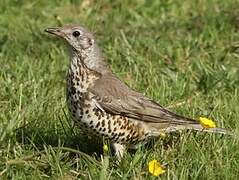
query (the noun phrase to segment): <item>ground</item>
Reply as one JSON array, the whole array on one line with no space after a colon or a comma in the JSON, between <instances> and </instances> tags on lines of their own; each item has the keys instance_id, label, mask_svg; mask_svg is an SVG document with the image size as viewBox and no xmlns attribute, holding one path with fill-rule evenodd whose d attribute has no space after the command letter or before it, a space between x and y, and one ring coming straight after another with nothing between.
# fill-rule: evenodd
<instances>
[{"instance_id":1,"label":"ground","mask_svg":"<svg viewBox=\"0 0 239 180\"><path fill-rule=\"evenodd\" d=\"M155 179L148 171L148 162L155 159L165 166L166 172L159 177L163 179L237 179L239 175L239 139L234 137L212 134L189 132L181 132L168 135L164 138L155 139L133 152L128 152L123 160L119 164L112 152L102 154L102 143L84 139L77 128L73 127L68 115L65 99L65 75L69 63L67 49L60 40L43 32L45 28L69 24L82 24L95 33L97 40L114 72L131 87L145 94L173 111L185 116L197 119L201 116L213 118L218 126L233 130L238 135L239 126L239 0L224 1L220 0L202 0L198 1L186 0L148 1L144 0L132 1L127 0L123 1L96 1L86 0L82 2L75 0L50 1L46 0L39 1L1 0L0 5L0 117L0 179L151 179Z\"/></svg>"}]
</instances>

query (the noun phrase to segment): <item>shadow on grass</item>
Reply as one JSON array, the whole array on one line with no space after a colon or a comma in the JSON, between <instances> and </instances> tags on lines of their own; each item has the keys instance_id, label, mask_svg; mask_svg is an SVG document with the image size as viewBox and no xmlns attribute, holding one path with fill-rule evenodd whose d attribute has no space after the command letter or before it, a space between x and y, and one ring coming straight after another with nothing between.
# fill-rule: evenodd
<instances>
[{"instance_id":1,"label":"shadow on grass","mask_svg":"<svg viewBox=\"0 0 239 180\"><path fill-rule=\"evenodd\" d=\"M44 150L45 145L46 146L59 147L65 147L69 148L74 149L87 154L91 156L94 155L99 158L102 153L103 153L102 146L103 148L102 141L103 143L102 138L90 136L85 135L80 132L75 132L71 129L68 129L68 133L60 130L54 131L55 130L48 131L43 129L39 129L35 127L28 127L26 128L17 130L16 134L17 140L20 143L26 145L30 145L32 146L39 151Z\"/></svg>"}]
</instances>

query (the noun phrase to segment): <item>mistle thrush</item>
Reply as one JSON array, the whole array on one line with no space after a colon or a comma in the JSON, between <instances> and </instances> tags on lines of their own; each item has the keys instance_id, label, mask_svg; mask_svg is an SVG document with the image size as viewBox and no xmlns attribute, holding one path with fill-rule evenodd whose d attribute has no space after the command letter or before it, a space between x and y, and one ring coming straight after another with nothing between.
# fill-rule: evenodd
<instances>
[{"instance_id":1,"label":"mistle thrush","mask_svg":"<svg viewBox=\"0 0 239 180\"><path fill-rule=\"evenodd\" d=\"M156 102L146 97L142 94L131 89L116 77L110 69L96 43L94 36L82 26L78 26L66 25L67 26L46 29L46 32L53 34L64 39L68 44L70 48L70 64L67 77L67 100L69 111L73 120L82 128L84 128L88 133L92 133L110 139L118 157L121 157L126 147L131 147L152 137L158 136L163 132L170 132L182 129L204 130L200 123L196 120L178 115L164 108ZM206 129L205 131L227 134L227 130L219 128Z\"/></svg>"}]
</instances>

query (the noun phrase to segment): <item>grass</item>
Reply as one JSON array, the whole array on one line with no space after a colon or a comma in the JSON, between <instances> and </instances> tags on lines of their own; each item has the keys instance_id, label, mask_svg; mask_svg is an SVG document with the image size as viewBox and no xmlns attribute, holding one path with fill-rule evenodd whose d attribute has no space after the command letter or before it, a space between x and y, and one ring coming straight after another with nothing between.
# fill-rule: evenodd
<instances>
[{"instance_id":1,"label":"grass","mask_svg":"<svg viewBox=\"0 0 239 180\"><path fill-rule=\"evenodd\" d=\"M187 132L176 133L163 139L152 140L148 145L142 146L135 152L128 152L121 163L117 163L112 153L101 158L102 143L94 140L85 141L77 128L73 128L70 122L65 101L65 76L68 64L68 55L63 43L55 38L44 33L43 28L65 24L83 24L95 33L99 44L103 50L114 72L131 87L140 91L177 113L194 118L205 116L214 119L219 127L225 127L238 133L239 127L239 20L239 4L237 0L225 1L218 0L184 1L146 1L142 0L134 1L94 1L86 0L82 2L75 0L49 1L45 0L35 1L1 0L0 5L0 116L0 179L150 179L156 179L148 173L147 165L150 160L155 159L165 165L167 172L159 178L164 179L237 179L239 175L238 167L239 163L238 138L203 133Z\"/></svg>"}]
</instances>

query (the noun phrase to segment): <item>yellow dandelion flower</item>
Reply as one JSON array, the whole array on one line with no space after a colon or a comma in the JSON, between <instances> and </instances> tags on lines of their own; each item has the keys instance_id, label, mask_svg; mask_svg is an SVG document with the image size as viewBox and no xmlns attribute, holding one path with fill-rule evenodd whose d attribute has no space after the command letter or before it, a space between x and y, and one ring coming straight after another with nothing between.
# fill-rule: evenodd
<instances>
[{"instance_id":1,"label":"yellow dandelion flower","mask_svg":"<svg viewBox=\"0 0 239 180\"><path fill-rule=\"evenodd\" d=\"M166 138L166 133L162 132L161 132L159 136L161 136L159 137L163 139Z\"/></svg>"},{"instance_id":2,"label":"yellow dandelion flower","mask_svg":"<svg viewBox=\"0 0 239 180\"><path fill-rule=\"evenodd\" d=\"M158 176L166 172L166 170L162 167L158 161L154 159L155 160L150 161L148 165L148 169L150 173L154 176Z\"/></svg>"},{"instance_id":3,"label":"yellow dandelion flower","mask_svg":"<svg viewBox=\"0 0 239 180\"><path fill-rule=\"evenodd\" d=\"M199 120L200 120L200 124L205 128L215 128L216 126L215 122L212 120L204 117L200 117Z\"/></svg>"},{"instance_id":4,"label":"yellow dandelion flower","mask_svg":"<svg viewBox=\"0 0 239 180\"><path fill-rule=\"evenodd\" d=\"M104 144L103 146L103 150L106 154L109 150L109 149L107 145L108 144Z\"/></svg>"}]
</instances>

